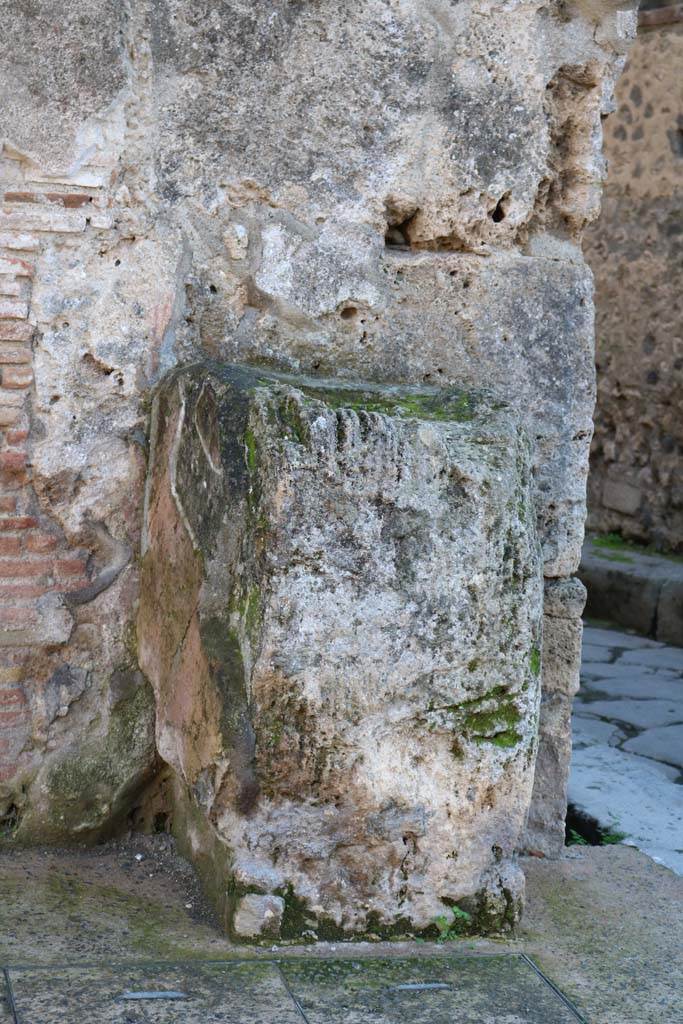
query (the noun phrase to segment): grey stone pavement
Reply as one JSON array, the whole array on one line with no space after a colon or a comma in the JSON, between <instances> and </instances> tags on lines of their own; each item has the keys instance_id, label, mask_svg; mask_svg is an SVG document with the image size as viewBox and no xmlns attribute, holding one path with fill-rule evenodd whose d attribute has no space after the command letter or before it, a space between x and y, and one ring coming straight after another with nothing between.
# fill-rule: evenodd
<instances>
[{"instance_id":1,"label":"grey stone pavement","mask_svg":"<svg viewBox=\"0 0 683 1024\"><path fill-rule=\"evenodd\" d=\"M623 842L637 847L657 862L683 876L683 649L615 630L585 627L580 689L574 704L574 749L568 801L614 834L624 835Z\"/></svg>"}]
</instances>

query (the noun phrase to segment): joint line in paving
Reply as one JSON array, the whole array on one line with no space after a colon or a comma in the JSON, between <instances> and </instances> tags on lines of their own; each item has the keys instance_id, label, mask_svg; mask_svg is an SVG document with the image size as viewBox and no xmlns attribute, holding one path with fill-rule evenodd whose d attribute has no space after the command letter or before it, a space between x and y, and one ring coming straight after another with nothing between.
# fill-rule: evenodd
<instances>
[{"instance_id":1,"label":"joint line in paving","mask_svg":"<svg viewBox=\"0 0 683 1024\"><path fill-rule=\"evenodd\" d=\"M576 1007L564 994L544 973L535 963L530 957L523 953L520 954L522 960L526 962L541 979L544 983L548 985L581 1024L590 1024L579 1011Z\"/></svg>"},{"instance_id":2,"label":"joint line in paving","mask_svg":"<svg viewBox=\"0 0 683 1024\"><path fill-rule=\"evenodd\" d=\"M9 971L6 967L2 967L2 972L5 982L6 996L10 1011L13 1020L13 1024L20 1024L18 1013L10 979Z\"/></svg>"}]
</instances>

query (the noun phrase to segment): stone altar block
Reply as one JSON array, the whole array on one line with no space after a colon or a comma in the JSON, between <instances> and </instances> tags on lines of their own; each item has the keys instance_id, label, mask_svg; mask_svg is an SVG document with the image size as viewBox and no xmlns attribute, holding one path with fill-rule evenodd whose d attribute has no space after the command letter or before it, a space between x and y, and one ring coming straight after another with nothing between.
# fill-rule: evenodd
<instances>
[{"instance_id":1,"label":"stone altar block","mask_svg":"<svg viewBox=\"0 0 683 1024\"><path fill-rule=\"evenodd\" d=\"M542 564L531 492L531 450L518 414L490 393L295 378L254 369L203 363L169 373L154 399L138 628L141 665L156 691L158 751L172 771L179 834L234 936L242 938L325 938L355 934L436 934L447 925L495 931L513 924L520 912L524 876L512 860L531 799L539 719Z\"/></svg>"}]
</instances>

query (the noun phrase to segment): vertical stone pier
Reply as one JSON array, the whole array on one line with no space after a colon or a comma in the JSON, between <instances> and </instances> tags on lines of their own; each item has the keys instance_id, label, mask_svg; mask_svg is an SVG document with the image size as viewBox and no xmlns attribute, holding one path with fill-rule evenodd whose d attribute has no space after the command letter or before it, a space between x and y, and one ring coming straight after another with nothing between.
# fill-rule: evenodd
<instances>
[{"instance_id":1,"label":"vertical stone pier","mask_svg":"<svg viewBox=\"0 0 683 1024\"><path fill-rule=\"evenodd\" d=\"M201 365L173 372L155 400L138 632L141 664L156 694L158 750L207 823L195 844L226 849L228 874L211 887L223 890L227 927L239 937L425 932L456 905L485 931L509 926L519 917L524 877L512 861L525 820L533 780L540 693L541 562L531 488L530 445L516 415L491 396L449 389L355 385Z\"/></svg>"},{"instance_id":2,"label":"vertical stone pier","mask_svg":"<svg viewBox=\"0 0 683 1024\"><path fill-rule=\"evenodd\" d=\"M572 580L580 556L594 388L592 282L579 248L583 225L597 214L602 173L601 127L635 16L612 2L506 4L485 0L360 0L356 3L241 0L73 0L55 32L52 4L13 5L0 65L2 162L2 404L5 409L0 524L7 538L0 570L2 592L23 602L4 617L0 695L14 718L1 718L0 807L7 840L95 838L145 818L149 785L161 763L172 822L239 935L312 934L432 927L440 906L457 905L488 929L511 923L521 905L515 846L555 854L561 849L570 698L578 673L581 591ZM27 546L26 523L54 555ZM545 578L545 630L539 634L541 579ZM151 744L154 689L157 751Z\"/></svg>"}]
</instances>

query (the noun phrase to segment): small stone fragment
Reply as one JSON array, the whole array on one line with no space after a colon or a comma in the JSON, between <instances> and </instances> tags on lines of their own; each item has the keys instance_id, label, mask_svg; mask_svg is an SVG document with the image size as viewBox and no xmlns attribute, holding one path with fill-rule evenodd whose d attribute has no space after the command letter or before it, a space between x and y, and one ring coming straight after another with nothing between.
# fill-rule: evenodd
<instances>
[{"instance_id":1,"label":"small stone fragment","mask_svg":"<svg viewBox=\"0 0 683 1024\"><path fill-rule=\"evenodd\" d=\"M284 899L278 896L249 893L243 896L238 903L233 919L233 930L238 938L253 939L265 936L278 935L285 907Z\"/></svg>"}]
</instances>

